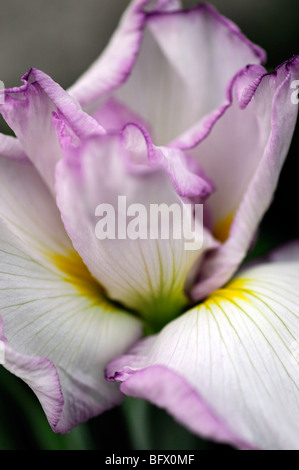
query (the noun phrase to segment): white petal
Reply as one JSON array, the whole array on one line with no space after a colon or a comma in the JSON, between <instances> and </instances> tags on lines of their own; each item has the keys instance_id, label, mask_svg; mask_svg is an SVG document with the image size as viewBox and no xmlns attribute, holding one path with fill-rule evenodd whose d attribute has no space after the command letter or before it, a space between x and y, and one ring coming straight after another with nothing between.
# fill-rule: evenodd
<instances>
[{"instance_id":1,"label":"white petal","mask_svg":"<svg viewBox=\"0 0 299 470\"><path fill-rule=\"evenodd\" d=\"M166 408L181 422L197 433L244 448L281 449L299 449L299 421L298 417L299 389L298 353L299 349L299 256L293 262L283 261L282 255L279 262L263 264L246 270L223 288L215 292L204 302L164 328L161 333L140 343L130 354L115 361L108 368L107 375L123 383L121 388L124 393L146 399ZM177 393L171 393L174 386Z\"/></svg>"},{"instance_id":2,"label":"white petal","mask_svg":"<svg viewBox=\"0 0 299 470\"><path fill-rule=\"evenodd\" d=\"M57 166L57 183L58 203L66 229L76 249L93 275L105 288L110 298L118 301L144 315L152 321L161 324L178 313L187 300L184 294L184 286L190 270L197 259L199 263L205 250L213 244L207 233L203 233L203 244L196 249L186 250L184 234L176 239L173 234L171 220L168 225L166 217L163 222L169 230L169 236L164 239L160 235L155 239L150 235L151 223L150 216L152 207L163 204L167 212L174 205L182 215L186 210L186 206L175 190L166 172L160 166L150 167L147 144L143 134L139 131L139 138L134 140L133 152L129 152L119 136L103 136L98 139L92 139L74 150ZM131 218L126 215L132 204L139 204L145 212L140 226L145 227L145 237L134 238L127 232ZM112 209L111 233L100 240L96 232L100 214L95 211L105 203ZM144 160L144 164L129 161L131 157ZM171 162L166 161L163 166L171 166Z\"/></svg>"},{"instance_id":3,"label":"white petal","mask_svg":"<svg viewBox=\"0 0 299 470\"><path fill-rule=\"evenodd\" d=\"M33 389L39 398L53 429L58 432L66 432L74 426L119 402L122 397L117 386L110 387L104 379L104 367L109 360L132 345L141 332L140 322L132 316L107 302L99 285L91 276L79 256L74 250L61 222L60 215L50 193L29 161L0 158L0 178L1 186L0 209L0 314L3 321L0 342L4 348L4 364L9 370L25 380Z\"/></svg>"}]
</instances>

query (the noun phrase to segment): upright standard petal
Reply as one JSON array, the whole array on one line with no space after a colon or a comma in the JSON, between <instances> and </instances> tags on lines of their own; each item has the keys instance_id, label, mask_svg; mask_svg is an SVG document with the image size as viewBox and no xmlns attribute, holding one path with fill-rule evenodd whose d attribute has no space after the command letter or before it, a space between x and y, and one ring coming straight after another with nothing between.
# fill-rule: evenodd
<instances>
[{"instance_id":1,"label":"upright standard petal","mask_svg":"<svg viewBox=\"0 0 299 470\"><path fill-rule=\"evenodd\" d=\"M54 169L56 164L62 156L59 141L53 121L53 113L58 113L67 127L71 136L80 139L94 134L99 135L106 131L91 117L81 110L80 106L56 83L44 73L32 68L23 78L24 86L5 90L5 101L0 106L0 111L4 118L15 133L28 156L40 173L51 191L54 192Z\"/></svg>"},{"instance_id":2,"label":"upright standard petal","mask_svg":"<svg viewBox=\"0 0 299 470\"><path fill-rule=\"evenodd\" d=\"M216 124L208 137L190 152L214 181L216 190L206 203L206 207L211 217L210 228L216 238L223 243L205 261L201 267L198 283L193 290L192 295L195 300L202 298L228 281L241 263L251 244L261 219L271 203L281 170L291 142L299 106L292 103L291 97L293 90L290 85L299 75L299 57L295 56L282 65L273 73L261 73L259 66L251 66L236 79L233 89L234 95L233 104Z\"/></svg>"},{"instance_id":3,"label":"upright standard petal","mask_svg":"<svg viewBox=\"0 0 299 470\"><path fill-rule=\"evenodd\" d=\"M93 113L115 91L114 97L149 124L153 139L156 144L165 145L171 142L176 146L184 147L193 146L207 134L215 122L229 105L230 83L236 73L248 64L256 64L265 61L265 53L244 37L235 24L220 15L210 6L204 5L185 11L178 9L168 11L158 6L154 11L146 12L143 6L148 2L140 1L131 4L122 19L120 25L104 53L100 57L69 91L87 109Z\"/></svg>"},{"instance_id":4,"label":"upright standard petal","mask_svg":"<svg viewBox=\"0 0 299 470\"><path fill-rule=\"evenodd\" d=\"M190 10L161 13L154 13L148 16L143 39L136 63L128 80L114 94L135 112L139 113L146 122L150 123L153 139L156 144L165 145L170 143L174 146L184 148L194 146L205 135L229 104L230 82L238 71L250 63L257 64L265 59L263 52L244 37L236 26L221 16L211 7L206 4Z\"/></svg>"},{"instance_id":5,"label":"upright standard petal","mask_svg":"<svg viewBox=\"0 0 299 470\"><path fill-rule=\"evenodd\" d=\"M37 395L47 415L51 427L57 432L66 432L79 423L118 403L122 396L117 387L108 387L104 377L104 368L108 361L131 346L141 334L141 326L138 320L106 300L102 289L89 273L78 254L74 250L61 222L60 215L50 193L28 159L8 159L0 156L0 183L1 187L0 206L0 346L3 353L1 361L7 369L25 381Z\"/></svg>"},{"instance_id":6,"label":"upright standard petal","mask_svg":"<svg viewBox=\"0 0 299 470\"><path fill-rule=\"evenodd\" d=\"M136 60L142 39L143 31L147 16L147 7L151 10L158 11L179 9L181 3L177 0L157 0L153 6L151 0L133 0L122 16L120 23L105 50L100 56L82 76L68 90L71 95L83 106L91 109L95 109L95 103L108 93L121 85L128 77Z\"/></svg>"},{"instance_id":7,"label":"upright standard petal","mask_svg":"<svg viewBox=\"0 0 299 470\"><path fill-rule=\"evenodd\" d=\"M157 154L143 132L135 126L130 126L123 135L111 135L89 140L71 151L57 166L57 200L66 229L76 249L95 278L102 284L110 298L123 303L128 307L137 311L156 326L165 323L179 313L186 302L184 287L189 272L196 260L200 261L205 250L214 245L212 239L204 232L200 231L201 222L200 217L193 218L193 206L185 203L175 190L171 180L175 180L183 191L187 191L187 185L179 181L175 171L169 176L172 158L167 163L167 157L160 149ZM190 213L190 222L196 224L194 239L199 244L193 249L186 249L186 237L181 224ZM198 193L203 189L204 179L197 177ZM196 187L196 175L194 175L192 190ZM185 168L183 176L188 179L188 172ZM178 161L181 155L179 150Z\"/></svg>"},{"instance_id":8,"label":"upright standard petal","mask_svg":"<svg viewBox=\"0 0 299 470\"><path fill-rule=\"evenodd\" d=\"M281 252L279 261L260 265L244 271L223 288L215 292L205 301L165 327L159 335L147 338L136 346L129 354L112 362L107 369L107 378L121 382L121 390L128 395L146 399L166 409L177 419L195 433L245 449L299 449L299 435L298 405L299 397L298 352L299 331L298 327L299 305L299 253L297 249L297 257L290 262L288 251L285 260Z\"/></svg>"}]
</instances>

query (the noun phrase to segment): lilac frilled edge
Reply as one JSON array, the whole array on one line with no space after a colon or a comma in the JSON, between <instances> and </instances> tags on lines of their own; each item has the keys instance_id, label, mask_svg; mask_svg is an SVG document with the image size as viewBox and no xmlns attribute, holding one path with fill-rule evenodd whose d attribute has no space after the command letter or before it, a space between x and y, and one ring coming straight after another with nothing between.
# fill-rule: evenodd
<instances>
[{"instance_id":1,"label":"lilac frilled edge","mask_svg":"<svg viewBox=\"0 0 299 470\"><path fill-rule=\"evenodd\" d=\"M147 131L141 126L135 123L127 123L122 130L122 141L124 146L130 151L134 152L134 143L138 142L143 151L140 155L140 164L146 154L148 159L144 162L154 169L161 168L167 173L177 193L182 197L199 197L200 201L204 201L215 189L212 180L205 173L200 164L190 155L180 149L174 148L154 146L151 137ZM136 165L134 167L136 171Z\"/></svg>"},{"instance_id":2,"label":"lilac frilled edge","mask_svg":"<svg viewBox=\"0 0 299 470\"><path fill-rule=\"evenodd\" d=\"M102 54L91 66L68 90L71 95L75 97L84 108L88 109L91 104L94 109L96 109L95 102L105 95L112 92L124 84L131 73L139 54L147 21L163 16L168 16L170 20L174 15L195 15L205 13L205 12L214 17L216 21L228 28L228 30L249 48L257 58L258 63L262 64L266 62L266 54L264 50L250 41L240 30L236 24L219 14L215 8L208 4L204 3L190 9L182 10L179 6L178 2L171 0L158 1L154 8L150 11L146 11L146 7L150 0L139 0L128 7L115 33L107 47ZM211 124L207 127L211 128L214 121L218 119L223 113L230 103L230 94L231 84L229 84L227 90L226 99L227 103L221 107L214 118L211 116ZM130 36L129 46L126 50L126 54L120 55L118 51L118 40ZM109 81L104 70L104 66L110 65L106 69L110 68L111 61L114 62L113 69L109 71ZM187 146L193 146L200 141L198 140L192 144ZM104 74L98 72L103 69Z\"/></svg>"},{"instance_id":3,"label":"lilac frilled edge","mask_svg":"<svg viewBox=\"0 0 299 470\"><path fill-rule=\"evenodd\" d=\"M232 104L233 98L233 89L238 77L251 66L249 64L237 72L230 80L227 85L224 101L220 106L210 113L189 129L169 143L169 147L175 147L184 150L193 149L210 134L215 124ZM267 58L264 50L257 45L251 42L241 31L238 26L227 18L219 14L215 8L209 4L204 3L187 10L164 12L159 12L155 11L148 14L147 17L152 20L167 15L170 19L175 16L186 15L208 14L216 20L220 24L226 27L233 36L237 37L240 42L245 44L253 53L256 58L259 65L253 64L256 73L258 70L261 76L267 72L261 64L265 64ZM240 108L246 103L240 102Z\"/></svg>"},{"instance_id":4,"label":"lilac frilled edge","mask_svg":"<svg viewBox=\"0 0 299 470\"><path fill-rule=\"evenodd\" d=\"M170 146L178 147L187 150L195 147L210 134L215 124L223 115L228 108L232 105L233 97L233 88L236 81L241 74L251 65L249 63L245 68L240 70L232 77L227 86L224 103L213 112L205 118L204 117L200 124L196 123L193 127L170 143ZM253 67L258 68L261 73L265 73L265 69L261 65L266 63L267 57L265 51L260 47L249 40L241 31L237 25L227 18L219 14L215 8L209 4L203 3L191 9L180 12L170 12L169 15L188 14L196 14L206 12L216 19L221 24L228 28L231 34L235 36L249 48L257 58L259 65L253 65ZM152 13L153 18L158 13Z\"/></svg>"},{"instance_id":5,"label":"lilac frilled edge","mask_svg":"<svg viewBox=\"0 0 299 470\"><path fill-rule=\"evenodd\" d=\"M32 68L22 76L23 85L16 87L5 89L5 104L0 108L5 117L6 100L11 101L11 99L23 102L28 102L28 91L30 87L37 83L53 103L60 111L78 137L80 138L93 134L98 135L105 134L105 130L101 127L97 121L83 111L80 106L62 87L43 72L34 68Z\"/></svg>"},{"instance_id":6,"label":"lilac frilled edge","mask_svg":"<svg viewBox=\"0 0 299 470\"><path fill-rule=\"evenodd\" d=\"M135 63L138 55L143 37L143 33L149 13L146 9L151 0L136 0L131 3L125 12L115 33L111 39L103 53L91 66L68 90L71 96L74 96L82 106L87 108L90 103L100 98L103 94L111 92L124 83L130 74ZM178 9L181 6L177 0L158 0L154 6L151 12L164 12ZM95 86L90 86L90 82L95 82ZM124 49L124 40L127 42ZM109 77L105 76L108 72ZM121 49L121 54L118 53Z\"/></svg>"}]
</instances>

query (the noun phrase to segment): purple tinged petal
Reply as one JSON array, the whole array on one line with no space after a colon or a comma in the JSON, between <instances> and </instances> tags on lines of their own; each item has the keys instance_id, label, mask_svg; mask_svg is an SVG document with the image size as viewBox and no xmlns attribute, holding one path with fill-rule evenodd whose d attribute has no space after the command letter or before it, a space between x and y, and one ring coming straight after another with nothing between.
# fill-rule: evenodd
<instances>
[{"instance_id":1,"label":"purple tinged petal","mask_svg":"<svg viewBox=\"0 0 299 470\"><path fill-rule=\"evenodd\" d=\"M115 95L150 125L154 142L165 145L172 141L174 145L184 148L193 146L201 140L229 105L227 84L237 72L249 63L259 63L265 61L265 54L259 47L252 44L239 30L236 25L220 15L212 7L205 5L186 11L180 10L176 2L157 2L156 8L149 13L145 13L144 8L148 1L137 1L130 4L106 50L85 74L69 90L85 108L92 112L115 90ZM219 69L212 81L209 71ZM201 54L198 61L198 50L200 46ZM159 74L153 74L152 70L159 70ZM170 11L165 7L171 5Z\"/></svg>"},{"instance_id":2,"label":"purple tinged petal","mask_svg":"<svg viewBox=\"0 0 299 470\"><path fill-rule=\"evenodd\" d=\"M253 80L259 80L262 75L266 73L266 69L261 65L249 65L237 72L228 83L226 88L225 97L222 104L217 108L197 122L175 140L169 144L172 147L177 147L187 151L198 147L209 135L219 120L223 117L225 113L233 104L233 96L234 86L236 89L236 93L240 108L244 108L250 100L255 90L254 82ZM245 86L237 88L236 83L239 83L238 79L241 75L243 78L246 74L248 81L246 80L247 87ZM252 76L252 81L250 78Z\"/></svg>"},{"instance_id":3,"label":"purple tinged petal","mask_svg":"<svg viewBox=\"0 0 299 470\"><path fill-rule=\"evenodd\" d=\"M118 27L105 50L89 69L84 73L68 91L75 98L79 101L81 105L87 108L91 107L94 111L98 106L98 101L102 96L120 86L128 77L135 63L142 39L144 26L145 26L147 15L149 11L169 11L179 9L180 3L176 0L158 0L153 6L151 0L133 0L124 13Z\"/></svg>"},{"instance_id":4,"label":"purple tinged petal","mask_svg":"<svg viewBox=\"0 0 299 470\"><path fill-rule=\"evenodd\" d=\"M2 157L20 160L25 159L27 158L25 153L19 141L15 137L9 136L2 134L0 134L0 156Z\"/></svg>"},{"instance_id":5,"label":"purple tinged petal","mask_svg":"<svg viewBox=\"0 0 299 470\"><path fill-rule=\"evenodd\" d=\"M168 14L152 14L148 21L148 28L155 42L158 46L155 51L156 62L160 53L159 71L158 77L151 77L144 63L140 57L141 93L147 84L147 74L153 82L147 86L150 90L148 98L140 96L140 103L147 103L150 111L153 107L152 102L156 96L155 106L157 110L154 121L157 121L155 140L185 149L195 146L208 134L215 123L230 105L230 92L232 81L238 72L249 64L256 64L263 63L266 58L263 50L249 41L241 32L236 25L218 13L212 6L204 4L192 9ZM131 78L132 88L138 92L138 80ZM123 89L119 89L119 96L123 95ZM138 76L138 71L133 70L133 74ZM130 101L135 101L131 94ZM166 114L170 110L170 116ZM142 65L145 71L141 69Z\"/></svg>"},{"instance_id":6,"label":"purple tinged petal","mask_svg":"<svg viewBox=\"0 0 299 470\"><path fill-rule=\"evenodd\" d=\"M202 202L213 192L214 188L212 181L205 175L202 168L198 162L180 149L165 147L159 147L154 145L149 134L139 125L135 124L127 124L123 130L123 140L126 147L134 157L134 162L142 163L146 165L150 164L154 168L161 168L165 170L178 194L182 197L193 197L198 196Z\"/></svg>"},{"instance_id":7,"label":"purple tinged petal","mask_svg":"<svg viewBox=\"0 0 299 470\"><path fill-rule=\"evenodd\" d=\"M3 320L0 315L0 343L4 344L3 353L3 359L0 363L10 372L21 379L34 391L42 406L51 427L55 431L58 423L62 415L64 401L58 374L56 369L52 362L44 358L30 356L18 353L14 348L12 348L4 335Z\"/></svg>"},{"instance_id":8,"label":"purple tinged petal","mask_svg":"<svg viewBox=\"0 0 299 470\"><path fill-rule=\"evenodd\" d=\"M234 81L236 96L240 109L245 109L253 97L264 75L267 73L263 66L256 65L250 65L239 74ZM230 97L231 105L233 99L231 93L231 99Z\"/></svg>"},{"instance_id":9,"label":"purple tinged petal","mask_svg":"<svg viewBox=\"0 0 299 470\"><path fill-rule=\"evenodd\" d=\"M233 105L215 126L212 133L197 147L191 153L198 160L214 182L217 189L207 202L207 207L210 211L214 236L223 243L208 256L201 269L197 285L193 288L192 296L195 300L199 300L221 286L230 279L246 255L261 219L271 203L282 166L286 157L293 133L299 107L291 102L291 82L299 77L299 57L296 56L283 64L273 73L259 74L257 67L250 67L238 76L234 85L235 96Z\"/></svg>"},{"instance_id":10,"label":"purple tinged petal","mask_svg":"<svg viewBox=\"0 0 299 470\"><path fill-rule=\"evenodd\" d=\"M91 117L81 110L80 106L56 83L44 73L32 68L23 78L24 85L5 90L5 101L0 106L0 111L9 125L14 131L27 155L37 168L52 192L54 192L54 169L56 164L62 156L58 138L52 121L54 112L59 113L61 118L76 136L79 140L91 135L100 135L105 133L104 129Z\"/></svg>"},{"instance_id":11,"label":"purple tinged petal","mask_svg":"<svg viewBox=\"0 0 299 470\"><path fill-rule=\"evenodd\" d=\"M177 419L177 421L184 425L192 432L208 438L212 438L217 441L234 445L242 449L251 450L252 446L243 440L230 430L228 425L221 419L193 387L182 377L166 367L157 365L145 368L128 375L125 381L120 377L116 375L116 381L122 382L120 388L123 393L133 397L145 399L166 410Z\"/></svg>"},{"instance_id":12,"label":"purple tinged petal","mask_svg":"<svg viewBox=\"0 0 299 470\"><path fill-rule=\"evenodd\" d=\"M129 123L137 123L149 132L150 132L150 126L147 122L143 120L141 116L137 114L132 112L129 107L128 107L115 98L109 97L106 102L97 109L93 115L93 118L108 132L115 132L119 131L125 127Z\"/></svg>"}]
</instances>

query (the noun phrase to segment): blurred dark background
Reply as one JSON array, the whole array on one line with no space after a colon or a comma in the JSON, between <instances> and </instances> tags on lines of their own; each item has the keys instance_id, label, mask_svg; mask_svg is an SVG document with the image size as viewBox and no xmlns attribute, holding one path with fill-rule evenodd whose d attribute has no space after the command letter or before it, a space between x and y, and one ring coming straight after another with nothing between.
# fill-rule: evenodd
<instances>
[{"instance_id":1,"label":"blurred dark background","mask_svg":"<svg viewBox=\"0 0 299 470\"><path fill-rule=\"evenodd\" d=\"M32 66L42 69L65 88L71 85L99 54L104 47L129 1L124 0L0 0L0 78L7 87L19 85L21 76ZM163 412L141 401L126 400L125 404L79 427L68 436L56 436L51 432L35 398L20 381L0 367L0 449L136 449L140 448L161 449L203 449L214 450L231 448L199 440L179 426ZM267 51L268 58L267 67L271 70L294 54L299 54L299 0L253 0L249 1L231 0L216 0L211 2L223 14L236 22L248 37ZM254 254L259 255L277 245L298 237L297 208L299 129L297 125L292 145L280 179L280 183L273 202L263 221ZM183 0L185 7L196 5L198 1ZM6 126L0 120L0 131L6 132ZM143 424L147 420L151 423L147 429Z\"/></svg>"}]
</instances>

